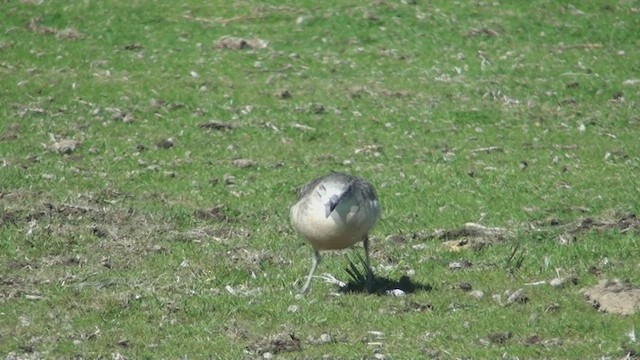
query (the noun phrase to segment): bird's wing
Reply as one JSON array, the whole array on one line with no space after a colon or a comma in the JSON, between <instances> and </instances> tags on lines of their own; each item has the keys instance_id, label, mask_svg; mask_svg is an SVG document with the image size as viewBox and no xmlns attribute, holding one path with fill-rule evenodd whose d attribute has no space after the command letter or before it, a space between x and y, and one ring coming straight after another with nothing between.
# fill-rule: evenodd
<instances>
[{"instance_id":1,"label":"bird's wing","mask_svg":"<svg viewBox=\"0 0 640 360\"><path fill-rule=\"evenodd\" d=\"M325 216L328 218L335 209L340 202L351 193L353 184L353 180L345 186L338 190L331 191L325 186L321 184L318 188L318 192L320 196L321 200L325 207Z\"/></svg>"}]
</instances>

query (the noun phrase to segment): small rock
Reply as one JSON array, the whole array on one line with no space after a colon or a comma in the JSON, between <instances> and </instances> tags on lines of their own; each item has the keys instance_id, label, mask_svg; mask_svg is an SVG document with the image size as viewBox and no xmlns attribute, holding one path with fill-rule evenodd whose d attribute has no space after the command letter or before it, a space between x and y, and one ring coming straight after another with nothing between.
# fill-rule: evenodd
<instances>
[{"instance_id":1,"label":"small rock","mask_svg":"<svg viewBox=\"0 0 640 360\"><path fill-rule=\"evenodd\" d=\"M545 340L541 342L542 345L547 346L559 346L563 344L563 343L562 339L558 338L550 338L552 339Z\"/></svg>"},{"instance_id":2,"label":"small rock","mask_svg":"<svg viewBox=\"0 0 640 360\"><path fill-rule=\"evenodd\" d=\"M329 343L333 342L333 340L330 334L324 333L320 335L319 341L322 343Z\"/></svg>"},{"instance_id":3,"label":"small rock","mask_svg":"<svg viewBox=\"0 0 640 360\"><path fill-rule=\"evenodd\" d=\"M492 343L498 344L502 344L504 343L512 337L512 333L510 332L505 332L501 333L497 333L491 334L488 336L488 340Z\"/></svg>"},{"instance_id":4,"label":"small rock","mask_svg":"<svg viewBox=\"0 0 640 360\"><path fill-rule=\"evenodd\" d=\"M231 185L236 183L236 179L233 175L225 174L223 177L223 182L227 185Z\"/></svg>"},{"instance_id":5,"label":"small rock","mask_svg":"<svg viewBox=\"0 0 640 360\"><path fill-rule=\"evenodd\" d=\"M310 109L311 112L318 115L323 114L326 112L324 105L320 104L313 104Z\"/></svg>"},{"instance_id":6,"label":"small rock","mask_svg":"<svg viewBox=\"0 0 640 360\"><path fill-rule=\"evenodd\" d=\"M560 307L561 306L557 303L551 303L545 308L545 312L553 312L559 309Z\"/></svg>"},{"instance_id":7,"label":"small rock","mask_svg":"<svg viewBox=\"0 0 640 360\"><path fill-rule=\"evenodd\" d=\"M433 305L431 304L423 304L412 301L407 304L406 305L406 310L409 311L413 311L417 312L428 311L433 310Z\"/></svg>"},{"instance_id":8,"label":"small rock","mask_svg":"<svg viewBox=\"0 0 640 360\"><path fill-rule=\"evenodd\" d=\"M496 302L501 305L503 305L503 304L501 300L501 295L499 294L493 294L492 297L492 299Z\"/></svg>"},{"instance_id":9,"label":"small rock","mask_svg":"<svg viewBox=\"0 0 640 360\"><path fill-rule=\"evenodd\" d=\"M385 241L390 242L396 242L394 243L402 244L406 242L407 241L406 237L400 234L393 234L395 235L390 235L385 238Z\"/></svg>"},{"instance_id":10,"label":"small rock","mask_svg":"<svg viewBox=\"0 0 640 360\"><path fill-rule=\"evenodd\" d=\"M391 296L400 297L405 296L406 294L403 290L399 289L392 289L386 291L386 294Z\"/></svg>"},{"instance_id":11,"label":"small rock","mask_svg":"<svg viewBox=\"0 0 640 360\"><path fill-rule=\"evenodd\" d=\"M309 336L306 341L314 345L319 345L336 342L336 341L331 335L327 333L323 333L318 337Z\"/></svg>"},{"instance_id":12,"label":"small rock","mask_svg":"<svg viewBox=\"0 0 640 360\"><path fill-rule=\"evenodd\" d=\"M550 285L553 287L559 288L564 286L565 282L566 281L562 278L555 278L549 281L549 285Z\"/></svg>"},{"instance_id":13,"label":"small rock","mask_svg":"<svg viewBox=\"0 0 640 360\"><path fill-rule=\"evenodd\" d=\"M162 139L156 143L157 148L168 149L174 146L175 142L176 141L172 138L168 138L166 139Z\"/></svg>"},{"instance_id":14,"label":"small rock","mask_svg":"<svg viewBox=\"0 0 640 360\"><path fill-rule=\"evenodd\" d=\"M367 330L367 334L371 336L371 338L376 339L383 339L385 335L384 332L380 331L373 330L369 330L368 332Z\"/></svg>"},{"instance_id":15,"label":"small rock","mask_svg":"<svg viewBox=\"0 0 640 360\"><path fill-rule=\"evenodd\" d=\"M516 291L507 298L507 302L508 304L515 303L524 303L528 302L529 299L524 290L524 289L521 288Z\"/></svg>"},{"instance_id":16,"label":"small rock","mask_svg":"<svg viewBox=\"0 0 640 360\"><path fill-rule=\"evenodd\" d=\"M602 269L597 267L593 265L588 268L588 272L594 275L598 276L602 274L603 272L603 270Z\"/></svg>"},{"instance_id":17,"label":"small rock","mask_svg":"<svg viewBox=\"0 0 640 360\"><path fill-rule=\"evenodd\" d=\"M534 335L529 337L528 337L524 340L524 344L527 345L536 345L541 343L541 339L538 335Z\"/></svg>"},{"instance_id":18,"label":"small rock","mask_svg":"<svg viewBox=\"0 0 640 360\"><path fill-rule=\"evenodd\" d=\"M469 292L469 295L478 299L482 299L484 297L484 293L482 291L478 290L474 290Z\"/></svg>"},{"instance_id":19,"label":"small rock","mask_svg":"<svg viewBox=\"0 0 640 360\"><path fill-rule=\"evenodd\" d=\"M157 245L153 245L150 250L157 253L164 252L166 250L163 246L156 244Z\"/></svg>"},{"instance_id":20,"label":"small rock","mask_svg":"<svg viewBox=\"0 0 640 360\"><path fill-rule=\"evenodd\" d=\"M214 42L214 48L220 50L236 50L259 49L265 49L268 45L268 41L262 39L256 38L242 38L230 36L223 36Z\"/></svg>"},{"instance_id":21,"label":"small rock","mask_svg":"<svg viewBox=\"0 0 640 360\"><path fill-rule=\"evenodd\" d=\"M634 86L640 84L640 79L628 79L624 81L623 80L623 85L628 86Z\"/></svg>"},{"instance_id":22,"label":"small rock","mask_svg":"<svg viewBox=\"0 0 640 360\"><path fill-rule=\"evenodd\" d=\"M521 161L519 167L521 170L525 170L528 166L528 162L526 161Z\"/></svg>"},{"instance_id":23,"label":"small rock","mask_svg":"<svg viewBox=\"0 0 640 360\"><path fill-rule=\"evenodd\" d=\"M198 127L203 129L222 130L227 130L234 129L235 125L233 124L215 120L212 120L207 122L198 124Z\"/></svg>"},{"instance_id":24,"label":"small rock","mask_svg":"<svg viewBox=\"0 0 640 360\"><path fill-rule=\"evenodd\" d=\"M130 345L130 340L128 339L121 339L117 341L117 344L122 347L129 347Z\"/></svg>"},{"instance_id":25,"label":"small rock","mask_svg":"<svg viewBox=\"0 0 640 360\"><path fill-rule=\"evenodd\" d=\"M250 167L254 165L254 163L252 160L248 159L235 159L237 160L233 160L233 165L240 168L246 168Z\"/></svg>"},{"instance_id":26,"label":"small rock","mask_svg":"<svg viewBox=\"0 0 640 360\"><path fill-rule=\"evenodd\" d=\"M62 140L54 142L51 147L52 150L58 153L65 154L70 154L76 150L80 145L81 144L79 141L71 139L62 139Z\"/></svg>"},{"instance_id":27,"label":"small rock","mask_svg":"<svg viewBox=\"0 0 640 360\"><path fill-rule=\"evenodd\" d=\"M299 307L300 306L293 304L295 305L290 305L287 310L288 310L288 312L294 313L298 311Z\"/></svg>"},{"instance_id":28,"label":"small rock","mask_svg":"<svg viewBox=\"0 0 640 360\"><path fill-rule=\"evenodd\" d=\"M471 291L472 289L472 285L468 283L464 282L460 283L459 282L458 286L461 290L466 291Z\"/></svg>"},{"instance_id":29,"label":"small rock","mask_svg":"<svg viewBox=\"0 0 640 360\"><path fill-rule=\"evenodd\" d=\"M287 99L292 97L292 95L288 89L285 89L278 92L277 96L282 99Z\"/></svg>"},{"instance_id":30,"label":"small rock","mask_svg":"<svg viewBox=\"0 0 640 360\"><path fill-rule=\"evenodd\" d=\"M275 356L270 352L266 352L262 354L263 359L271 359Z\"/></svg>"},{"instance_id":31,"label":"small rock","mask_svg":"<svg viewBox=\"0 0 640 360\"><path fill-rule=\"evenodd\" d=\"M448 266L450 270L457 270L471 267L472 263L470 261L466 260L461 260L463 261L458 261L450 262Z\"/></svg>"}]
</instances>

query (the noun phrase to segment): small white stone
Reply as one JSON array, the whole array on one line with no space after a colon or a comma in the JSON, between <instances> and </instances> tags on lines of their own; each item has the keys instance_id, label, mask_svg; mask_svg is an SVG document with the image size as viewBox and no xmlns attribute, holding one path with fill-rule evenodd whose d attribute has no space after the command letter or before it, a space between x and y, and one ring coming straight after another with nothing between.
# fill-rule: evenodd
<instances>
[{"instance_id":1,"label":"small white stone","mask_svg":"<svg viewBox=\"0 0 640 360\"><path fill-rule=\"evenodd\" d=\"M565 282L565 280L561 278L555 278L550 281L549 280L549 284L553 287L560 287L564 286Z\"/></svg>"},{"instance_id":2,"label":"small white stone","mask_svg":"<svg viewBox=\"0 0 640 360\"><path fill-rule=\"evenodd\" d=\"M500 304L502 304L501 297L501 295L499 294L493 294L492 297L493 300Z\"/></svg>"},{"instance_id":3,"label":"small white stone","mask_svg":"<svg viewBox=\"0 0 640 360\"><path fill-rule=\"evenodd\" d=\"M391 290L387 290L386 293L387 295L399 297L405 296L406 294L403 290L399 289L393 289Z\"/></svg>"},{"instance_id":4,"label":"small white stone","mask_svg":"<svg viewBox=\"0 0 640 360\"><path fill-rule=\"evenodd\" d=\"M320 335L320 342L323 343L330 343L332 340L331 335L327 334L328 333L324 333Z\"/></svg>"}]
</instances>

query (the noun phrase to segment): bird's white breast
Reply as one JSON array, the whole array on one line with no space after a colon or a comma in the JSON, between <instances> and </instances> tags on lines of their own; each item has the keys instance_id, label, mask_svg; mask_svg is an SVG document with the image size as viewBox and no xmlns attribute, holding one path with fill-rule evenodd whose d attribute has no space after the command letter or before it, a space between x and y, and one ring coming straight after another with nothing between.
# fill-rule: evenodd
<instances>
[{"instance_id":1,"label":"bird's white breast","mask_svg":"<svg viewBox=\"0 0 640 360\"><path fill-rule=\"evenodd\" d=\"M342 249L350 247L362 239L377 221L380 215L380 207L377 199L368 199L359 204L356 197L349 197L340 202L327 218L326 213L325 199L327 194L314 189L310 196L302 199L291 208L291 216L294 227L308 240L315 249L322 250ZM331 193L338 190L332 187L325 187L324 192Z\"/></svg>"}]
</instances>

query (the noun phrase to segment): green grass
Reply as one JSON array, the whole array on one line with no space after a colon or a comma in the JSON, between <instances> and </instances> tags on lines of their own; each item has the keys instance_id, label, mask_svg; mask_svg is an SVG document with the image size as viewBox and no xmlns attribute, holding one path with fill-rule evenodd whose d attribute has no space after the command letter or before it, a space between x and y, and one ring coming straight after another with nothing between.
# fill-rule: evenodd
<instances>
[{"instance_id":1,"label":"green grass","mask_svg":"<svg viewBox=\"0 0 640 360\"><path fill-rule=\"evenodd\" d=\"M117 353L129 358L260 358L274 335L287 332L300 339L300 349L275 354L284 358L372 358L377 352L391 358L621 358L640 349L627 334L640 326L639 317L597 313L579 291L605 278L629 279L638 286L640 238L637 230L622 231L614 226L572 232L583 217L614 223L625 213L639 214L640 129L638 77L640 73L639 2L631 1L448 2L355 1L303 2L284 6L279 2L69 2L4 1L0 5L0 234L0 355L27 358L109 357ZM289 226L288 211L297 186L332 169L363 176L375 185L385 214L373 233L373 261L375 274L396 281L404 275L432 289L397 297L349 293L334 297L335 287L316 279L308 296L295 296L310 263L311 250ZM449 251L440 240L411 235L452 228L481 219L484 225L509 229L515 236L478 250ZM265 49L220 50L214 44L224 35L269 41ZM347 281L344 256L326 255L318 270ZM577 277L579 284L556 288L524 284L555 278L558 273ZM79 140L80 146L68 155L52 151L53 138ZM529 302L507 305L505 292L525 288ZM212 120L233 124L233 130L207 130L197 126ZM458 288L463 281L486 295L478 300ZM449 262L469 259L470 267L451 272ZM219 215L197 216L197 212L219 206ZM236 159L251 159L254 166L237 167ZM174 139L172 148L157 147L161 139ZM576 235L568 245L560 245L560 236ZM502 344L494 340L499 333L512 334ZM542 340L536 345L524 343L534 334ZM332 342L318 343L321 334L330 334ZM402 243L386 238L390 235L404 235Z\"/></svg>"}]
</instances>

